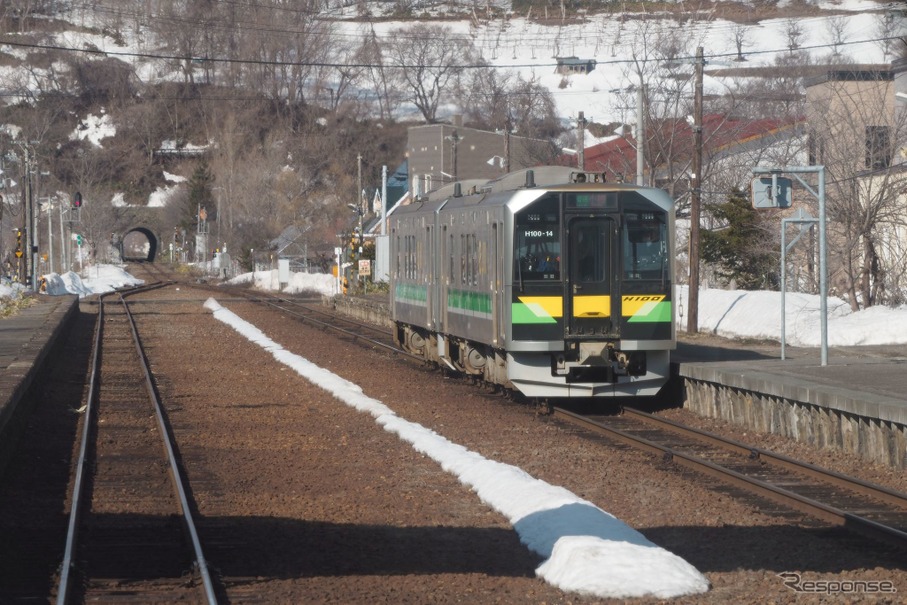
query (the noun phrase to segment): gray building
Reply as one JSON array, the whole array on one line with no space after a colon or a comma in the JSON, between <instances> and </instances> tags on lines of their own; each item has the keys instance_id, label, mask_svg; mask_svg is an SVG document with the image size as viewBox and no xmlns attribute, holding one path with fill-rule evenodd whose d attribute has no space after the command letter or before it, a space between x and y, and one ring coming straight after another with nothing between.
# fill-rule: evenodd
<instances>
[{"instance_id":1,"label":"gray building","mask_svg":"<svg viewBox=\"0 0 907 605\"><path fill-rule=\"evenodd\" d=\"M428 193L452 182L475 179L493 179L508 172L545 164L551 156L552 144L546 141L515 136L502 132L493 132L463 127L461 118L455 117L452 124L432 124L408 128L407 148L408 174L410 191L417 195Z\"/></svg>"}]
</instances>

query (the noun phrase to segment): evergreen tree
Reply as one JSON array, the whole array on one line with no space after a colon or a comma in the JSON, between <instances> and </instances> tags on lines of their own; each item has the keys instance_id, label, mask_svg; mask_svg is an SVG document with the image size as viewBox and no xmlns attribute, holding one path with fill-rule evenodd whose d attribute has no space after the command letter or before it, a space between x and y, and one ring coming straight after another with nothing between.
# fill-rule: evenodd
<instances>
[{"instance_id":1,"label":"evergreen tree","mask_svg":"<svg viewBox=\"0 0 907 605\"><path fill-rule=\"evenodd\" d=\"M780 254L775 240L764 226L764 215L752 207L746 194L735 186L725 203L707 205L707 210L723 228L702 231L702 257L704 261L716 266L718 276L729 283L733 281L738 288L751 290L762 289L777 290L779 286Z\"/></svg>"},{"instance_id":2,"label":"evergreen tree","mask_svg":"<svg viewBox=\"0 0 907 605\"><path fill-rule=\"evenodd\" d=\"M180 223L181 227L194 231L198 223L200 209L204 209L209 223L216 219L216 204L213 197L212 190L213 176L206 161L202 161L196 168L189 181L189 192L184 213Z\"/></svg>"}]
</instances>

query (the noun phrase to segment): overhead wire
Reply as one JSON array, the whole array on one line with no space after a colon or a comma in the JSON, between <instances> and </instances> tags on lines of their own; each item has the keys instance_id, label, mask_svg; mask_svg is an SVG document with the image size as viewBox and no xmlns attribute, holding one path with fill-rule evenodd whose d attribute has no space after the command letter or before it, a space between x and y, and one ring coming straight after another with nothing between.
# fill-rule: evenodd
<instances>
[{"instance_id":1,"label":"overhead wire","mask_svg":"<svg viewBox=\"0 0 907 605\"><path fill-rule=\"evenodd\" d=\"M219 57L200 55L186 55L128 51L104 50L93 48L80 48L51 44L44 44L32 42L20 42L0 37L0 46L5 45L17 47L80 53L98 55L192 62L206 62L236 64L347 68L375 68L384 67L409 68L440 68L446 65L422 64L339 63L318 61L296 61ZM668 58L645 58L596 60L596 64L611 65L641 63L652 63L675 64L679 62L692 62L697 58L693 55ZM458 69L503 68L517 69L532 68L557 67L560 63L500 63L492 65L486 62L457 64ZM907 40L900 36L887 36L846 42L800 46L796 50L802 51L896 40ZM769 54L791 52L788 48L747 51L747 55ZM712 53L703 56L706 60L737 56L736 52Z\"/></svg>"},{"instance_id":2,"label":"overhead wire","mask_svg":"<svg viewBox=\"0 0 907 605\"><path fill-rule=\"evenodd\" d=\"M186 25L193 28L205 27L274 34L284 34L288 36L297 36L307 32L264 25L268 20L250 21L241 18L222 23L215 19L199 19L185 18L172 14L140 12L122 6L112 7L101 4L83 3L74 6L114 15L118 18L126 17L137 22L144 18ZM586 17L588 28L571 24L548 25L537 23L525 22L523 29L533 28L532 40L540 46L553 44L563 38L563 29L571 29L570 42L575 45L590 40L598 41L605 32L605 26L618 22L608 14ZM316 20L332 23L355 24L355 19L343 14L343 19L318 11L254 2L223 1L219 4L250 7L263 11L274 11L291 14L307 23ZM487 31L487 35L471 35L459 33L454 35L470 39L479 49L498 45L499 39L491 30L497 27L497 21L490 21L488 25L478 29ZM656 37L663 34L674 35L677 30L669 25L678 19L667 16L661 21L647 22L645 28L653 28L646 34ZM700 28L711 29L730 29L737 27L736 23L706 19L695 24ZM347 31L334 31L333 35L341 38L362 39L371 38L371 33L360 34ZM392 39L420 39L420 37L407 32L408 27L395 28ZM806 19L825 20L835 17L815 16ZM831 43L817 47L833 47L839 45ZM509 20L502 19L502 29ZM374 22L360 24L374 27Z\"/></svg>"},{"instance_id":3,"label":"overhead wire","mask_svg":"<svg viewBox=\"0 0 907 605\"><path fill-rule=\"evenodd\" d=\"M55 44L46 44L13 40L7 37L0 37L0 45L5 45L42 50L149 60L214 63L281 67L300 67L346 69L403 68L436 69L444 66L418 63L408 64L387 64L364 62L294 61L275 59L241 58L173 53L99 49L94 47L84 48ZM203 25L227 30L237 24L251 31L273 34L280 33L296 36L308 34L303 31L262 27L256 22L253 28L243 21L221 23L215 20L201 21L154 14L154 19L194 26ZM680 63L692 63L695 59L694 55L674 57L640 57L628 59L592 59L601 65L618 65L647 64L664 65ZM492 62L485 60L457 65L458 69L543 69L558 67L558 62L512 63ZM147 18L151 14L109 7L104 4L71 4L75 8L89 9L96 12L114 13L118 19L125 17L137 20ZM807 51L905 39L899 36L890 36L804 46L796 50ZM308 18L319 17L317 13L304 9L270 5L254 2L232 0L221 4L279 10ZM704 56L707 63L738 56L737 51L729 52L713 52ZM745 51L745 55L755 55L791 52L789 48L780 48L754 51ZM531 29L556 29L551 40L557 40L563 27L553 27L537 24ZM583 91L558 90L551 93L558 96L575 95L588 95ZM521 96L520 91L506 93L508 97ZM254 100L248 97L234 97L229 100ZM536 42L539 38L536 32L532 37ZM18 95L0 93L1 97ZM597 40L603 35L599 32L595 34ZM328 35L338 36L337 32L332 32ZM483 44L492 38L483 38ZM499 43L495 40L496 49L500 47ZM317 94L306 97L318 98ZM410 36L415 40L421 36Z\"/></svg>"}]
</instances>

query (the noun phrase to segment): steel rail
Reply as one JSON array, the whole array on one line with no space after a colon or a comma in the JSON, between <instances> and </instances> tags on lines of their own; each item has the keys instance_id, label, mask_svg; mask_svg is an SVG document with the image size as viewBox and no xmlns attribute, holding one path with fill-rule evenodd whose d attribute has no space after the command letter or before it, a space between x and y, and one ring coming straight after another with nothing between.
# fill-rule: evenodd
<instances>
[{"instance_id":1,"label":"steel rail","mask_svg":"<svg viewBox=\"0 0 907 605\"><path fill-rule=\"evenodd\" d=\"M100 340L104 321L103 304L98 305L98 318L95 325L89 384L89 389L83 422L82 433L73 491L66 541L57 592L56 605L66 605L68 598L68 593L70 582L70 575L73 565L73 557L77 540L77 529L81 516L81 502L83 494L83 480L87 458L87 449L90 437L91 418L94 414L96 394L98 383Z\"/></svg>"},{"instance_id":2,"label":"steel rail","mask_svg":"<svg viewBox=\"0 0 907 605\"><path fill-rule=\"evenodd\" d=\"M138 332L136 324L128 305L123 297L122 293L118 293L125 310L133 336L136 351L141 361L142 369L146 379L146 389L154 407L156 417L161 433L167 455L172 481L178 496L183 519L191 538L194 554L203 582L208 603L216 604L217 600L207 564L191 511L173 446L171 433L164 417L161 402L158 396L148 362Z\"/></svg>"},{"instance_id":3,"label":"steel rail","mask_svg":"<svg viewBox=\"0 0 907 605\"><path fill-rule=\"evenodd\" d=\"M800 511L837 526L841 526L879 539L883 539L901 548L907 547L907 532L896 529L817 501L785 489L710 462L611 427L570 411L555 407L554 416L562 418L631 446L658 454L687 468L703 473Z\"/></svg>"},{"instance_id":4,"label":"steel rail","mask_svg":"<svg viewBox=\"0 0 907 605\"><path fill-rule=\"evenodd\" d=\"M848 476L757 447L744 444L698 428L685 426L670 420L652 415L633 408L624 408L624 414L686 436L692 436L700 441L757 459L763 460L770 464L800 473L833 485L851 490L862 495L874 498L907 511L907 495L857 478Z\"/></svg>"},{"instance_id":5,"label":"steel rail","mask_svg":"<svg viewBox=\"0 0 907 605\"><path fill-rule=\"evenodd\" d=\"M84 496L84 474L87 463L87 449L90 437L90 420L94 413L99 374L101 342L104 320L104 307L103 300L106 296L116 294L125 310L146 381L146 388L152 402L169 462L171 478L178 496L183 519L191 538L194 554L204 586L207 602L211 605L217 604L217 600L205 557L203 553L178 467L167 424L163 416L162 408L138 333L136 324L123 295L147 291L165 286L170 282L146 285L124 291L116 290L99 296L98 317L95 330L88 398L76 471L66 544L57 595L56 605L65 605L69 597L70 578L77 538L78 522L81 516L81 502Z\"/></svg>"},{"instance_id":6,"label":"steel rail","mask_svg":"<svg viewBox=\"0 0 907 605\"><path fill-rule=\"evenodd\" d=\"M391 331L385 327L380 326L357 320L350 317L344 317L334 312L312 307L311 304L318 304L318 301L304 300L299 300L283 297L257 297L252 300L266 304L271 304L277 306L277 303L285 303L305 309L312 313L327 317L336 321L341 321L386 335L391 335Z\"/></svg>"},{"instance_id":7,"label":"steel rail","mask_svg":"<svg viewBox=\"0 0 907 605\"><path fill-rule=\"evenodd\" d=\"M282 306L276 302L259 297L250 300L271 306L282 311L290 314L304 321L310 322L316 325L336 331L348 336L356 340L362 340L382 348L397 355L405 355L424 362L424 359L402 350L393 345L390 345L332 324L306 315L290 308ZM348 319L342 319L344 321L358 325L363 325ZM369 326L365 326L371 329L378 331L383 331L379 328Z\"/></svg>"}]
</instances>

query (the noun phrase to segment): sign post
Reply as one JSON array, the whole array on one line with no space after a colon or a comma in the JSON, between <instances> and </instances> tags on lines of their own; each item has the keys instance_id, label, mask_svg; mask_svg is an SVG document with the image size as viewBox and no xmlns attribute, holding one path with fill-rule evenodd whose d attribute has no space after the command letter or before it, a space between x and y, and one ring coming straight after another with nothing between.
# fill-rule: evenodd
<instances>
[{"instance_id":1,"label":"sign post","mask_svg":"<svg viewBox=\"0 0 907 605\"><path fill-rule=\"evenodd\" d=\"M827 366L828 356L827 263L825 188L825 166L818 166L774 168L753 168L754 175L770 175L754 180L753 185L754 196L753 201L754 207L789 207L790 203L785 206L780 206L780 200L784 199L782 193L786 193L788 200L790 195L790 179L783 179L777 175L790 172L819 202L819 268L821 355L821 366ZM818 175L818 191L814 190L800 175L802 173L814 173ZM764 206L756 206L757 201L764 201L763 195L768 197L774 202ZM760 200L756 200L756 180L760 180ZM783 290L782 286L782 323L785 316ZM780 181L787 181L786 191ZM771 182L767 185L762 182L767 180Z\"/></svg>"}]
</instances>

